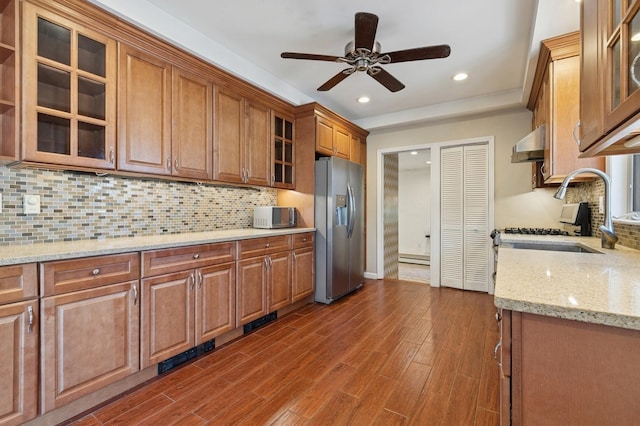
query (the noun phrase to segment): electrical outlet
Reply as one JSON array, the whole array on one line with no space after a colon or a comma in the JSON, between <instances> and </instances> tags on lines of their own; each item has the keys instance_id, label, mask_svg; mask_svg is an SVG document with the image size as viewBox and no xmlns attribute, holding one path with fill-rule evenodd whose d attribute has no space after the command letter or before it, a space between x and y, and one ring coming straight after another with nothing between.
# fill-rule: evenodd
<instances>
[{"instance_id":1,"label":"electrical outlet","mask_svg":"<svg viewBox=\"0 0 640 426\"><path fill-rule=\"evenodd\" d=\"M25 194L23 197L23 204L24 214L40 214L40 195L31 195Z\"/></svg>"},{"instance_id":2,"label":"electrical outlet","mask_svg":"<svg viewBox=\"0 0 640 426\"><path fill-rule=\"evenodd\" d=\"M598 213L604 213L604 196L599 196L599 202L598 209Z\"/></svg>"}]
</instances>

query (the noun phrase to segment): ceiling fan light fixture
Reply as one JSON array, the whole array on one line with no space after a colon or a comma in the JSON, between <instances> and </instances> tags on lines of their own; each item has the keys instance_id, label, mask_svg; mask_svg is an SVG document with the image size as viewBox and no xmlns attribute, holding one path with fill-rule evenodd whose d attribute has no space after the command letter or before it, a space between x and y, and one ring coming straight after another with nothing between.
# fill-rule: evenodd
<instances>
[{"instance_id":1,"label":"ceiling fan light fixture","mask_svg":"<svg viewBox=\"0 0 640 426\"><path fill-rule=\"evenodd\" d=\"M462 81L467 79L469 75L463 72L462 72L454 75L452 78L455 81Z\"/></svg>"}]
</instances>

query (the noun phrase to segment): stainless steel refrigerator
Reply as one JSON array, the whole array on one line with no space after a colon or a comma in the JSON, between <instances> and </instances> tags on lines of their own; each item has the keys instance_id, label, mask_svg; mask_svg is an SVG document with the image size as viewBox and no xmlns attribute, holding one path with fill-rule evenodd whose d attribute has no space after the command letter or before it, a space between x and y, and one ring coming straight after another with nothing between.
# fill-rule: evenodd
<instances>
[{"instance_id":1,"label":"stainless steel refrigerator","mask_svg":"<svg viewBox=\"0 0 640 426\"><path fill-rule=\"evenodd\" d=\"M364 282L364 184L363 169L361 165L336 157L326 157L315 161L315 222L316 232L315 245L316 277L315 300L322 303L329 303L360 288Z\"/></svg>"}]
</instances>

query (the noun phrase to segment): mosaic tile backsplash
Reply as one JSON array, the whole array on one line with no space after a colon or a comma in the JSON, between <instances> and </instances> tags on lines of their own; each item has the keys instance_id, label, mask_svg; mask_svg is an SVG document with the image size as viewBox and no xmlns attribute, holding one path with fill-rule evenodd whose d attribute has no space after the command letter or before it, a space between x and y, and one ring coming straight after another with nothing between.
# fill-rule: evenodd
<instances>
[{"instance_id":1,"label":"mosaic tile backsplash","mask_svg":"<svg viewBox=\"0 0 640 426\"><path fill-rule=\"evenodd\" d=\"M88 173L0 167L0 190L3 200L3 208L0 214L0 244L17 244L123 237L245 228L252 227L253 206L276 205L277 191L269 188L258 189L114 176L98 176ZM23 210L23 198L24 194L41 195L41 213L36 215L24 215Z\"/></svg>"},{"instance_id":2,"label":"mosaic tile backsplash","mask_svg":"<svg viewBox=\"0 0 640 426\"><path fill-rule=\"evenodd\" d=\"M579 184L568 190L566 199L568 203L573 203L587 201L589 204L591 215L591 221L592 235L596 237L600 237L600 232L598 228L603 224L604 218L604 213L598 213L599 197L604 195L604 182L600 179L594 180L596 181ZM621 223L614 223L614 229L619 239L618 244L631 248L640 250L640 225Z\"/></svg>"}]
</instances>

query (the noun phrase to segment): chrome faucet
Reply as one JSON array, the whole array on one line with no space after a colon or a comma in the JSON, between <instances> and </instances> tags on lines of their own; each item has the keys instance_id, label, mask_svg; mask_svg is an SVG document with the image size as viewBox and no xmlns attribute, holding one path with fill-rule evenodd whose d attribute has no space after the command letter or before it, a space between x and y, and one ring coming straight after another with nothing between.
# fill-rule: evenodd
<instances>
[{"instance_id":1,"label":"chrome faucet","mask_svg":"<svg viewBox=\"0 0 640 426\"><path fill-rule=\"evenodd\" d=\"M612 219L611 206L611 182L609 176L600 170L593 168L581 168L569 173L563 181L560 187L554 196L557 199L564 199L566 194L568 183L577 175L583 173L592 173L598 175L603 179L605 188L604 224L598 228L601 232L601 248L614 249L618 238L614 231Z\"/></svg>"}]
</instances>

